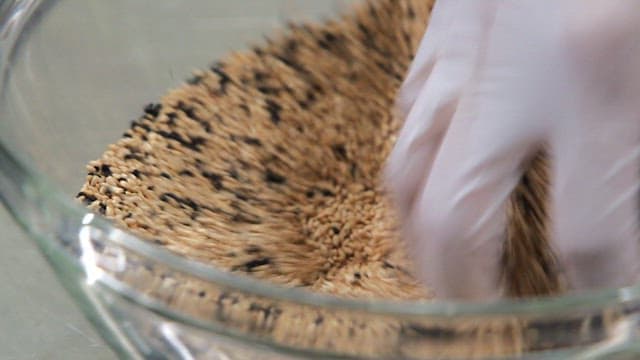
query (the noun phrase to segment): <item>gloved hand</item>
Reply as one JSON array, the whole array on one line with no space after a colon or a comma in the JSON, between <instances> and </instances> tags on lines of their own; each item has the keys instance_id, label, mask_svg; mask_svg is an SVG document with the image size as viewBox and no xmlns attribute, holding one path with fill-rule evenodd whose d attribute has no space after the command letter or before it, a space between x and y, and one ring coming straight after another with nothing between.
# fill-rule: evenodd
<instances>
[{"instance_id":1,"label":"gloved hand","mask_svg":"<svg viewBox=\"0 0 640 360\"><path fill-rule=\"evenodd\" d=\"M440 298L490 299L502 296L498 278L506 223L505 202L523 174L525 162L543 145L547 145L552 158L552 244L572 290L628 285L638 280L640 269L639 191L640 177L640 6L636 0L560 0L554 1L438 0L426 33L398 99L398 109L405 122L387 166L387 181L401 216L405 239L421 280L430 285Z\"/></svg>"}]
</instances>

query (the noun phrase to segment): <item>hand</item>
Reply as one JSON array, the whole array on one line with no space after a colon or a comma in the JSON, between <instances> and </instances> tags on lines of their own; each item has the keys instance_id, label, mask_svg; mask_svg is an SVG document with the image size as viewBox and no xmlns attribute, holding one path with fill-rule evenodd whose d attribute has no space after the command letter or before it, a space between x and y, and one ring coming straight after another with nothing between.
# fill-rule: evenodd
<instances>
[{"instance_id":1,"label":"hand","mask_svg":"<svg viewBox=\"0 0 640 360\"><path fill-rule=\"evenodd\" d=\"M572 290L629 285L637 280L640 272L639 188L640 182L640 8L635 0L560 0L543 5L538 0L506 1L438 0L430 24L398 98L398 109L405 122L388 162L387 180L402 220L405 239L416 265L418 276L442 298L492 299L501 296L499 285L500 260L506 223L505 202L522 175L525 162L544 145L548 146L552 159L552 243Z\"/></svg>"}]
</instances>

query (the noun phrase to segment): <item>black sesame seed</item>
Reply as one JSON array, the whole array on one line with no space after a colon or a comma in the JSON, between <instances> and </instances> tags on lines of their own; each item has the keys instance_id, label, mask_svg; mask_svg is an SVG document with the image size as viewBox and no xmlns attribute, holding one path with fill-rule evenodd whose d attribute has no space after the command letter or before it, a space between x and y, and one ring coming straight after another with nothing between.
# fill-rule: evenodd
<instances>
[{"instance_id":1,"label":"black sesame seed","mask_svg":"<svg viewBox=\"0 0 640 360\"><path fill-rule=\"evenodd\" d=\"M86 199L87 194L83 192L80 192L76 194L76 198L83 197L85 197Z\"/></svg>"},{"instance_id":2,"label":"black sesame seed","mask_svg":"<svg viewBox=\"0 0 640 360\"><path fill-rule=\"evenodd\" d=\"M324 36L325 41L326 41L330 43L335 42L338 38L336 35L329 31L325 31Z\"/></svg>"},{"instance_id":3,"label":"black sesame seed","mask_svg":"<svg viewBox=\"0 0 640 360\"><path fill-rule=\"evenodd\" d=\"M102 164L100 167L99 171L101 175L107 177L112 175L112 172L110 166L106 164Z\"/></svg>"},{"instance_id":4,"label":"black sesame seed","mask_svg":"<svg viewBox=\"0 0 640 360\"><path fill-rule=\"evenodd\" d=\"M442 327L436 326L426 326L415 324L410 324L403 326L402 333L417 334L426 338L431 338L436 339L447 340L455 338L458 334L454 330Z\"/></svg>"},{"instance_id":5,"label":"black sesame seed","mask_svg":"<svg viewBox=\"0 0 640 360\"><path fill-rule=\"evenodd\" d=\"M197 137L189 138L189 140L184 139L182 136L174 131L170 132L162 131L164 130L160 130L156 132L162 136L168 139L175 140L183 146L192 150L199 152L201 151L201 146L207 141L202 137Z\"/></svg>"},{"instance_id":6,"label":"black sesame seed","mask_svg":"<svg viewBox=\"0 0 640 360\"><path fill-rule=\"evenodd\" d=\"M266 108L269 113L271 121L275 124L277 125L281 120L281 114L282 109L281 105L270 99L266 99Z\"/></svg>"},{"instance_id":7,"label":"black sesame seed","mask_svg":"<svg viewBox=\"0 0 640 360\"><path fill-rule=\"evenodd\" d=\"M376 19L378 17L377 14L375 7L374 8L373 3L369 3L369 14L370 14L372 18Z\"/></svg>"},{"instance_id":8,"label":"black sesame seed","mask_svg":"<svg viewBox=\"0 0 640 360\"><path fill-rule=\"evenodd\" d=\"M199 75L196 75L187 80L187 84L192 85L196 85L200 83L202 81L203 77Z\"/></svg>"},{"instance_id":9,"label":"black sesame seed","mask_svg":"<svg viewBox=\"0 0 640 360\"><path fill-rule=\"evenodd\" d=\"M408 18L412 20L415 19L416 15L416 14L413 8L409 4L407 11Z\"/></svg>"},{"instance_id":10,"label":"black sesame seed","mask_svg":"<svg viewBox=\"0 0 640 360\"><path fill-rule=\"evenodd\" d=\"M257 82L261 82L265 81L268 77L269 76L265 73L260 71L255 71L254 74L254 80Z\"/></svg>"},{"instance_id":11,"label":"black sesame seed","mask_svg":"<svg viewBox=\"0 0 640 360\"><path fill-rule=\"evenodd\" d=\"M370 39L372 37L371 33L367 27L363 24L359 22L358 25L359 30L365 35L365 37Z\"/></svg>"},{"instance_id":12,"label":"black sesame seed","mask_svg":"<svg viewBox=\"0 0 640 360\"><path fill-rule=\"evenodd\" d=\"M268 258L260 258L262 259L257 259L246 262L243 266L247 271L251 271L258 267L270 264L272 259Z\"/></svg>"},{"instance_id":13,"label":"black sesame seed","mask_svg":"<svg viewBox=\"0 0 640 360\"><path fill-rule=\"evenodd\" d=\"M201 206L191 199L187 198L182 198L172 193L165 193L160 196L160 200L164 202L169 202L170 199L172 199L182 206L186 206L190 208L195 211L199 211Z\"/></svg>"},{"instance_id":14,"label":"black sesame seed","mask_svg":"<svg viewBox=\"0 0 640 360\"><path fill-rule=\"evenodd\" d=\"M247 144L255 146L262 146L262 142L259 139L251 137L244 137L243 141Z\"/></svg>"},{"instance_id":15,"label":"black sesame seed","mask_svg":"<svg viewBox=\"0 0 640 360\"><path fill-rule=\"evenodd\" d=\"M167 123L169 126L173 126L176 124L176 120L178 116L176 112L171 112L166 114L167 118Z\"/></svg>"},{"instance_id":16,"label":"black sesame seed","mask_svg":"<svg viewBox=\"0 0 640 360\"><path fill-rule=\"evenodd\" d=\"M265 180L268 182L278 184L285 184L287 179L284 176L279 174L275 172L270 169L267 169L265 176Z\"/></svg>"},{"instance_id":17,"label":"black sesame seed","mask_svg":"<svg viewBox=\"0 0 640 360\"><path fill-rule=\"evenodd\" d=\"M280 315L280 313L275 311L274 307L268 306L263 306L259 304L255 303L251 303L249 309L250 312L259 312L263 314L264 320L264 321L268 320L271 316L275 314L276 316Z\"/></svg>"},{"instance_id":18,"label":"black sesame seed","mask_svg":"<svg viewBox=\"0 0 640 360\"><path fill-rule=\"evenodd\" d=\"M239 106L245 113L247 116L251 115L251 113L250 109L248 105L244 103L241 103Z\"/></svg>"},{"instance_id":19,"label":"black sesame seed","mask_svg":"<svg viewBox=\"0 0 640 360\"><path fill-rule=\"evenodd\" d=\"M222 175L210 172L203 171L202 174L205 178L207 178L214 187L218 191L223 189L224 188L222 180L224 180L223 179Z\"/></svg>"},{"instance_id":20,"label":"black sesame seed","mask_svg":"<svg viewBox=\"0 0 640 360\"><path fill-rule=\"evenodd\" d=\"M310 90L308 90L306 94L307 102L310 103L314 102L318 99L317 98L314 92Z\"/></svg>"},{"instance_id":21,"label":"black sesame seed","mask_svg":"<svg viewBox=\"0 0 640 360\"><path fill-rule=\"evenodd\" d=\"M146 105L144 109L144 112L154 118L156 118L159 114L162 108L162 105L160 104L149 103L151 104Z\"/></svg>"},{"instance_id":22,"label":"black sesame seed","mask_svg":"<svg viewBox=\"0 0 640 360\"><path fill-rule=\"evenodd\" d=\"M228 85L231 81L231 79L227 73L222 70L222 64L217 64L211 68L211 71L216 74L219 78L219 81L220 91L222 94L226 94Z\"/></svg>"},{"instance_id":23,"label":"black sesame seed","mask_svg":"<svg viewBox=\"0 0 640 360\"><path fill-rule=\"evenodd\" d=\"M294 39L290 39L292 40L289 40L286 46L286 49L290 52L295 52L298 48L298 42Z\"/></svg>"},{"instance_id":24,"label":"black sesame seed","mask_svg":"<svg viewBox=\"0 0 640 360\"><path fill-rule=\"evenodd\" d=\"M318 39L317 42L319 47L328 51L330 50L330 43L329 43L323 39Z\"/></svg>"},{"instance_id":25,"label":"black sesame seed","mask_svg":"<svg viewBox=\"0 0 640 360\"><path fill-rule=\"evenodd\" d=\"M257 89L260 92L265 95L277 95L279 94L281 90L277 88L273 87L265 86L258 86Z\"/></svg>"},{"instance_id":26,"label":"black sesame seed","mask_svg":"<svg viewBox=\"0 0 640 360\"><path fill-rule=\"evenodd\" d=\"M211 124L209 122L202 120L197 122L199 122L199 123L205 131L205 132L209 133L213 133L212 132Z\"/></svg>"},{"instance_id":27,"label":"black sesame seed","mask_svg":"<svg viewBox=\"0 0 640 360\"><path fill-rule=\"evenodd\" d=\"M132 121L131 124L131 129L136 129L134 128L138 127L142 129L147 132L150 132L151 130L149 126L138 121Z\"/></svg>"},{"instance_id":28,"label":"black sesame seed","mask_svg":"<svg viewBox=\"0 0 640 360\"><path fill-rule=\"evenodd\" d=\"M84 198L83 201L86 205L88 205L92 203L98 199L95 196L87 194L83 192L81 192L77 194L78 199L79 198L82 197Z\"/></svg>"},{"instance_id":29,"label":"black sesame seed","mask_svg":"<svg viewBox=\"0 0 640 360\"><path fill-rule=\"evenodd\" d=\"M264 50L258 47L254 47L253 50L254 53L259 56L263 56L265 54Z\"/></svg>"},{"instance_id":30,"label":"black sesame seed","mask_svg":"<svg viewBox=\"0 0 640 360\"><path fill-rule=\"evenodd\" d=\"M284 64L296 71L302 74L308 75L309 71L301 65L289 57L275 54L273 56Z\"/></svg>"},{"instance_id":31,"label":"black sesame seed","mask_svg":"<svg viewBox=\"0 0 640 360\"><path fill-rule=\"evenodd\" d=\"M257 216L252 214L242 213L237 213L232 216L231 221L239 223L243 223L247 224L258 225L262 223L262 220Z\"/></svg>"},{"instance_id":32,"label":"black sesame seed","mask_svg":"<svg viewBox=\"0 0 640 360\"><path fill-rule=\"evenodd\" d=\"M183 114L185 114L188 118L196 120L199 119L195 112L195 109L192 107L184 106L182 103L182 106L178 108L185 113Z\"/></svg>"},{"instance_id":33,"label":"black sesame seed","mask_svg":"<svg viewBox=\"0 0 640 360\"><path fill-rule=\"evenodd\" d=\"M342 160L346 160L347 158L347 152L346 148L344 144L334 144L333 146L332 144L332 149L338 158Z\"/></svg>"},{"instance_id":34,"label":"black sesame seed","mask_svg":"<svg viewBox=\"0 0 640 360\"><path fill-rule=\"evenodd\" d=\"M258 246L254 245L251 245L245 249L245 253L250 255L259 253L263 250Z\"/></svg>"},{"instance_id":35,"label":"black sesame seed","mask_svg":"<svg viewBox=\"0 0 640 360\"><path fill-rule=\"evenodd\" d=\"M126 155L125 154L124 159L125 161L130 160L134 160L138 161L143 162L144 158L141 156L137 154L130 153Z\"/></svg>"},{"instance_id":36,"label":"black sesame seed","mask_svg":"<svg viewBox=\"0 0 640 360\"><path fill-rule=\"evenodd\" d=\"M324 90L323 89L320 84L314 83L312 85L312 89L315 93L319 93L322 94Z\"/></svg>"},{"instance_id":37,"label":"black sesame seed","mask_svg":"<svg viewBox=\"0 0 640 360\"><path fill-rule=\"evenodd\" d=\"M248 201L249 199L249 197L241 193L234 192L235 197L239 200L244 201Z\"/></svg>"},{"instance_id":38,"label":"black sesame seed","mask_svg":"<svg viewBox=\"0 0 640 360\"><path fill-rule=\"evenodd\" d=\"M336 195L331 191L327 189L320 189L321 192L323 196L327 197L334 196Z\"/></svg>"}]
</instances>

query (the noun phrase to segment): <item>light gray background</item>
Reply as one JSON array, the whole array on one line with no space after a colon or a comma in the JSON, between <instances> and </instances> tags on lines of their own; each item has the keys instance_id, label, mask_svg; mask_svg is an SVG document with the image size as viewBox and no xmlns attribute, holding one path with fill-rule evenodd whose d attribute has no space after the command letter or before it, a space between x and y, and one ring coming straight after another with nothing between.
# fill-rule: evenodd
<instances>
[{"instance_id":1,"label":"light gray background","mask_svg":"<svg viewBox=\"0 0 640 360\"><path fill-rule=\"evenodd\" d=\"M284 18L315 17L331 13L355 0L184 0L64 0L52 12L53 16L43 22L45 30L35 32L25 52L28 56L16 64L10 92L20 123L0 121L0 137L13 149L32 158L32 162L42 169L47 169L58 185L70 194L78 190L84 175L83 164L99 155L127 126L128 121L138 115L143 104L154 99L186 77L192 69L203 66L231 49L244 47L244 43L260 41L261 35L281 23ZM33 242L17 227L4 208L0 206L0 330L0 360L49 359L112 359L116 357L80 313L59 283ZM87 112L92 116L78 116L79 112ZM87 102L87 98L96 100L94 104ZM68 87L69 80L73 82L73 89ZM125 44L136 42L135 48ZM192 33L185 33L184 28L191 29Z\"/></svg>"},{"instance_id":2,"label":"light gray background","mask_svg":"<svg viewBox=\"0 0 640 360\"><path fill-rule=\"evenodd\" d=\"M8 250L0 251L0 360L52 359L111 359L116 358L77 309L57 280L51 269L40 254L35 244L25 236L9 216L5 209L0 206L0 248Z\"/></svg>"}]
</instances>

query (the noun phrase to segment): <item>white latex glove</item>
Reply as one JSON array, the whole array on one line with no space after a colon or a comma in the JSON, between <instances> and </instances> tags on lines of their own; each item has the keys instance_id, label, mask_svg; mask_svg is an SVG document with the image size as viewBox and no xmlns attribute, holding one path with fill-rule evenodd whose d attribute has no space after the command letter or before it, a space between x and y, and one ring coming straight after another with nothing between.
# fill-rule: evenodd
<instances>
[{"instance_id":1,"label":"white latex glove","mask_svg":"<svg viewBox=\"0 0 640 360\"><path fill-rule=\"evenodd\" d=\"M553 162L552 197L553 246L573 290L628 285L637 280L640 268L639 193L640 169L640 3L636 0L518 0L437 0L430 24L398 99L398 108L405 121L387 166L387 180L401 215L405 238L421 279L442 298L490 299L502 296L498 276L506 225L505 202L523 174L525 161L545 143L549 146Z\"/></svg>"}]
</instances>

